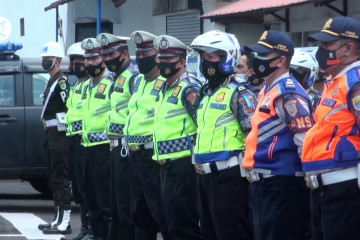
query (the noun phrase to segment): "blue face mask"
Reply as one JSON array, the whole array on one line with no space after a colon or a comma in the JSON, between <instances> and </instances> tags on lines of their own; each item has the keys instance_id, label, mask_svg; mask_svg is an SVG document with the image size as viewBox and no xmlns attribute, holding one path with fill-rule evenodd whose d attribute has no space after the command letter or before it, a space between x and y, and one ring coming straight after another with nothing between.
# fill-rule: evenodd
<instances>
[{"instance_id":1,"label":"blue face mask","mask_svg":"<svg viewBox=\"0 0 360 240\"><path fill-rule=\"evenodd\" d=\"M235 77L241 82L246 82L246 74L236 74Z\"/></svg>"}]
</instances>

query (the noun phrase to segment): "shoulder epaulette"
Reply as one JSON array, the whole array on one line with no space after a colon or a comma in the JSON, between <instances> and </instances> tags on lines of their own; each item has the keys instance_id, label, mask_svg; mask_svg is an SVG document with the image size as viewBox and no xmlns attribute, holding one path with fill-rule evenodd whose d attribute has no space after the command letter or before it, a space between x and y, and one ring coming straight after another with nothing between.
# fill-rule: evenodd
<instances>
[{"instance_id":1,"label":"shoulder epaulette","mask_svg":"<svg viewBox=\"0 0 360 240\"><path fill-rule=\"evenodd\" d=\"M291 78L287 78L289 79L286 79L285 87L288 88L295 88L295 84Z\"/></svg>"}]
</instances>

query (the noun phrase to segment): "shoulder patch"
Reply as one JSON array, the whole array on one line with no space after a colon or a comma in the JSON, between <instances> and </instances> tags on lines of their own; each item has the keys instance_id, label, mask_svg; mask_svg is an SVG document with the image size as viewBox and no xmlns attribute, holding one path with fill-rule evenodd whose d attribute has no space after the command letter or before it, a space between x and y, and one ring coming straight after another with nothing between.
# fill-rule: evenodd
<instances>
[{"instance_id":1,"label":"shoulder patch","mask_svg":"<svg viewBox=\"0 0 360 240\"><path fill-rule=\"evenodd\" d=\"M63 79L58 82L58 83L61 89L64 90L68 87L67 86L66 81L68 80Z\"/></svg>"}]
</instances>

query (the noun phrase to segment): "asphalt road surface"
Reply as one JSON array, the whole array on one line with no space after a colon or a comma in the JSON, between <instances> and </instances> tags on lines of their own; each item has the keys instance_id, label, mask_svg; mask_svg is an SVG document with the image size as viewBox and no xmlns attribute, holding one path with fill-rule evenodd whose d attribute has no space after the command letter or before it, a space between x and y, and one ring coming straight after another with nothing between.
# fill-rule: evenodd
<instances>
[{"instance_id":1,"label":"asphalt road surface","mask_svg":"<svg viewBox=\"0 0 360 240\"><path fill-rule=\"evenodd\" d=\"M64 235L45 235L36 227L41 223L49 222L54 218L53 201L42 194L33 189L29 183L18 180L0 180L0 240L59 240ZM77 206L73 202L72 206L71 219L72 234L65 236L70 239L78 234L80 230L80 218ZM160 233L157 239L162 240Z\"/></svg>"},{"instance_id":2,"label":"asphalt road surface","mask_svg":"<svg viewBox=\"0 0 360 240\"><path fill-rule=\"evenodd\" d=\"M29 183L18 180L0 180L0 240L57 240L65 236L61 235L44 235L37 227L38 224L52 221L54 216L53 205L53 201L40 193L33 189ZM77 206L73 203L71 217L71 225L73 232L69 237L75 236L78 234L80 227L80 221L79 212Z\"/></svg>"}]
</instances>

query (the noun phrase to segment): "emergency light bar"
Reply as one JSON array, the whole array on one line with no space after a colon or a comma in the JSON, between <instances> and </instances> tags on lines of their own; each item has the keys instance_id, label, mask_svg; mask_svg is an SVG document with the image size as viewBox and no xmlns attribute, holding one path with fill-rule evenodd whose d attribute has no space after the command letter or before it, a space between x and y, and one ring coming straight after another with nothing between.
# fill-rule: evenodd
<instances>
[{"instance_id":1,"label":"emergency light bar","mask_svg":"<svg viewBox=\"0 0 360 240\"><path fill-rule=\"evenodd\" d=\"M5 43L1 43L0 46L0 54L4 54L9 53L11 54L16 52L18 50L22 49L23 45L22 44L14 43L13 43L9 41L10 42Z\"/></svg>"}]
</instances>

